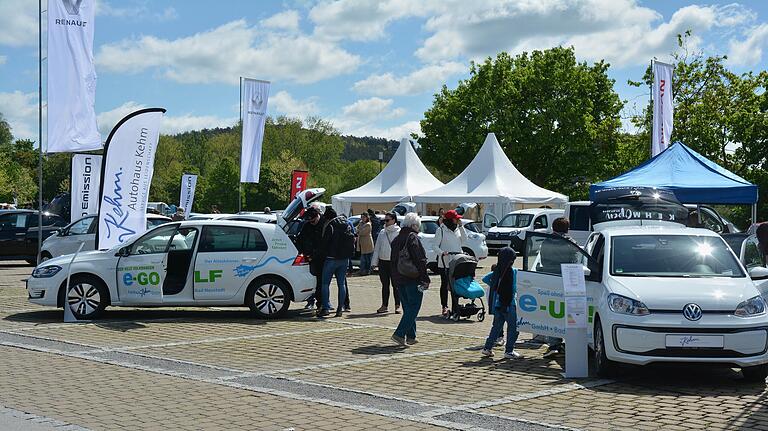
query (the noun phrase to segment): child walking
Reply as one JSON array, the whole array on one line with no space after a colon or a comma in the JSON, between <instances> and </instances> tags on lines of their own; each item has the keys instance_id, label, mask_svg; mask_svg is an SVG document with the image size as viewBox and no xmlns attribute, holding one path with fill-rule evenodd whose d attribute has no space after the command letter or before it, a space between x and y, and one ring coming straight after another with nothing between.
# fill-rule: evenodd
<instances>
[{"instance_id":1,"label":"child walking","mask_svg":"<svg viewBox=\"0 0 768 431\"><path fill-rule=\"evenodd\" d=\"M520 354L514 351L514 346L518 336L516 324L517 319L515 302L517 270L513 266L516 255L513 249L508 246L500 250L498 257L498 262L492 272L484 277L483 281L489 285L489 309L494 317L491 329L481 354L486 357L493 357L492 349L503 332L505 322L507 326L507 333L504 359L520 358Z\"/></svg>"}]
</instances>

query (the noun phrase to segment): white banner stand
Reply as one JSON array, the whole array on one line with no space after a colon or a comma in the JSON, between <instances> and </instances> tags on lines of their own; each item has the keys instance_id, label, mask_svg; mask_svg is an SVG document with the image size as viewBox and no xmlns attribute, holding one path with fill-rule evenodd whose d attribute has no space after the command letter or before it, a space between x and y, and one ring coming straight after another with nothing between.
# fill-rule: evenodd
<instances>
[{"instance_id":1,"label":"white banner stand","mask_svg":"<svg viewBox=\"0 0 768 431\"><path fill-rule=\"evenodd\" d=\"M77 256L84 246L84 242L81 242L78 250L74 253L72 258L70 261L68 268L66 285L65 286L64 311L64 323L72 323L83 322L81 323L90 322L87 320L81 320L76 317L73 313L70 307L68 297L70 282L72 264Z\"/></svg>"},{"instance_id":2,"label":"white banner stand","mask_svg":"<svg viewBox=\"0 0 768 431\"><path fill-rule=\"evenodd\" d=\"M584 267L580 264L561 264L561 272L563 281L566 310L566 332L565 341L566 345L565 364L565 378L584 378L589 376L587 344L587 320L586 289L584 273Z\"/></svg>"}]
</instances>

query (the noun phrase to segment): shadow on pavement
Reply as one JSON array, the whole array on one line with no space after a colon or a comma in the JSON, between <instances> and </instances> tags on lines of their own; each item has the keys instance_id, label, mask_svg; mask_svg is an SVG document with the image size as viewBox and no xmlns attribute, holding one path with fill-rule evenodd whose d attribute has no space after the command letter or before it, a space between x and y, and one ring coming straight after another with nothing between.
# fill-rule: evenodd
<instances>
[{"instance_id":1,"label":"shadow on pavement","mask_svg":"<svg viewBox=\"0 0 768 431\"><path fill-rule=\"evenodd\" d=\"M408 349L407 347L393 344L391 345L373 345L357 347L352 349L351 353L358 355L364 355L368 356L375 355L388 355L402 352Z\"/></svg>"},{"instance_id":2,"label":"shadow on pavement","mask_svg":"<svg viewBox=\"0 0 768 431\"><path fill-rule=\"evenodd\" d=\"M452 321L454 320L444 318L440 315L433 315L431 316L421 316L417 317L417 321L426 321L437 324L446 324L463 325L475 323L480 323L475 319L461 319L457 321Z\"/></svg>"},{"instance_id":3,"label":"shadow on pavement","mask_svg":"<svg viewBox=\"0 0 768 431\"><path fill-rule=\"evenodd\" d=\"M205 309L189 310L167 309L106 309L100 319L89 322L96 324L107 326L113 323L143 322L152 323L233 323L257 325L267 324L269 320L260 319L254 316L250 310L213 310ZM40 324L63 323L63 311L59 309L46 309L40 311L24 312L12 314L2 318L8 321ZM289 310L285 316L277 321L302 319L311 317L308 313L301 310Z\"/></svg>"}]
</instances>

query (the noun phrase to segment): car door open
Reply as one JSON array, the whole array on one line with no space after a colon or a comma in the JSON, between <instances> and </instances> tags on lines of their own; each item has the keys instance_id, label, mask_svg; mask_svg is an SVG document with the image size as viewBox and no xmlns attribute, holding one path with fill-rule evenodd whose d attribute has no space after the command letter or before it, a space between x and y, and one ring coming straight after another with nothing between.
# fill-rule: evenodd
<instances>
[{"instance_id":1,"label":"car door open","mask_svg":"<svg viewBox=\"0 0 768 431\"><path fill-rule=\"evenodd\" d=\"M166 269L169 246L176 233L177 225L164 226L151 231L134 242L119 249L118 253L120 257L116 269L116 279L120 301L126 304L159 305L163 300L163 287L166 276Z\"/></svg>"}]
</instances>

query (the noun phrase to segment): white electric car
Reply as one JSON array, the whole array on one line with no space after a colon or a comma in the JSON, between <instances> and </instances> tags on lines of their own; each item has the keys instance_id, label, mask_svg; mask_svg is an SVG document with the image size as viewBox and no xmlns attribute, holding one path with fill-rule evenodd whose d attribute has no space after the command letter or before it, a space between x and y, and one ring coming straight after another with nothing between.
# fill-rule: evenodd
<instances>
[{"instance_id":1,"label":"white electric car","mask_svg":"<svg viewBox=\"0 0 768 431\"><path fill-rule=\"evenodd\" d=\"M304 302L315 290L315 278L283 229L287 221L294 218L312 201L323 195L324 189L304 190L289 206L278 223L263 223L211 220L189 221L165 224L112 249L87 252L50 259L36 267L26 284L30 302L50 306L62 306L66 303L78 319L93 319L108 306L249 306L258 317L273 318L284 315L291 301ZM65 289L68 275L70 277L69 288Z\"/></svg>"},{"instance_id":2,"label":"white electric car","mask_svg":"<svg viewBox=\"0 0 768 431\"><path fill-rule=\"evenodd\" d=\"M41 259L43 261L60 256L73 253L77 251L81 243L84 243L82 251L90 251L95 249L95 232L97 225L95 222L97 216L86 216L72 223L61 229L55 234L49 237L43 242L41 252ZM146 225L148 230L171 221L170 217L154 214L147 214L147 221Z\"/></svg>"},{"instance_id":3,"label":"white electric car","mask_svg":"<svg viewBox=\"0 0 768 431\"><path fill-rule=\"evenodd\" d=\"M486 238L486 242L488 247L491 252L497 252L504 247L509 246L519 253L525 240L526 231L552 233L552 224L555 219L563 216L565 210L559 209L534 208L515 211L506 215L494 226L489 229Z\"/></svg>"},{"instance_id":4,"label":"white electric car","mask_svg":"<svg viewBox=\"0 0 768 431\"><path fill-rule=\"evenodd\" d=\"M518 285L541 292L562 290L563 282L560 272L560 263L582 263L585 269L590 338L597 370L600 375L611 375L618 362L641 365L657 362L680 362L713 363L741 368L748 380L764 380L768 374L768 317L766 302L768 295L768 269L758 266L747 270L720 236L707 229L688 228L676 223L659 223L652 225L624 226L622 222L597 224L584 250L568 239L550 234L529 233L526 240L523 270L518 273ZM522 312L539 312L536 300L530 295L518 299Z\"/></svg>"}]
</instances>

